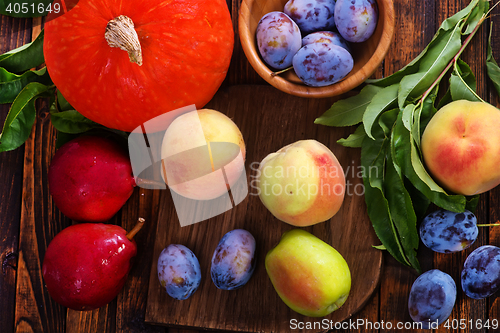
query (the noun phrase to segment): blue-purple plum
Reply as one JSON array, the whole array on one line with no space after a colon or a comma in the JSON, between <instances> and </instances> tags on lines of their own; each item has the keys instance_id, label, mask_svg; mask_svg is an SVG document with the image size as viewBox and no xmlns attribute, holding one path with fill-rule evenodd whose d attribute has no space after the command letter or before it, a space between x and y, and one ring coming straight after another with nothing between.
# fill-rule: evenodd
<instances>
[{"instance_id":1,"label":"blue-purple plum","mask_svg":"<svg viewBox=\"0 0 500 333\"><path fill-rule=\"evenodd\" d=\"M284 12L296 22L303 34L307 34L315 31L328 30L335 28L334 12L335 8L335 0L289 0L284 7Z\"/></svg>"},{"instance_id":2,"label":"blue-purple plum","mask_svg":"<svg viewBox=\"0 0 500 333\"><path fill-rule=\"evenodd\" d=\"M456 213L441 209L427 215L420 224L419 231L421 240L425 246L436 252L445 253L456 252L461 251L471 246L477 238L478 234L477 220L474 214L467 210L462 213Z\"/></svg>"},{"instance_id":3,"label":"blue-purple plum","mask_svg":"<svg viewBox=\"0 0 500 333\"><path fill-rule=\"evenodd\" d=\"M322 43L326 43L330 42L336 45L340 46L344 48L348 51L351 52L349 44L339 33L332 31L321 31L317 32L314 32L307 35L302 39L302 46L309 44L318 42Z\"/></svg>"},{"instance_id":4,"label":"blue-purple plum","mask_svg":"<svg viewBox=\"0 0 500 333\"><path fill-rule=\"evenodd\" d=\"M201 272L199 262L196 256L190 249L183 245L177 244L171 244L162 251L159 257L157 266L158 276L161 286L165 288L168 295L178 300L184 300L188 298L196 291L200 284L201 280Z\"/></svg>"},{"instance_id":5,"label":"blue-purple plum","mask_svg":"<svg viewBox=\"0 0 500 333\"><path fill-rule=\"evenodd\" d=\"M423 329L429 329L431 323L438 321L438 325L444 321L450 316L456 300L456 285L451 276L437 269L433 269L422 274L416 279L411 288L408 303L409 314L413 321L422 323Z\"/></svg>"},{"instance_id":6,"label":"blue-purple plum","mask_svg":"<svg viewBox=\"0 0 500 333\"><path fill-rule=\"evenodd\" d=\"M309 86L318 87L330 85L339 81L349 74L353 67L354 63L352 56L345 48L329 43L322 43L318 42L305 45L296 53L293 59L293 65L295 72L302 82Z\"/></svg>"},{"instance_id":7,"label":"blue-purple plum","mask_svg":"<svg viewBox=\"0 0 500 333\"><path fill-rule=\"evenodd\" d=\"M256 243L254 238L250 232L242 229L235 229L225 234L219 242L213 254L211 265L211 278L216 287L223 290L232 290L240 288L248 282L254 272L255 266L255 253Z\"/></svg>"},{"instance_id":8,"label":"blue-purple plum","mask_svg":"<svg viewBox=\"0 0 500 333\"><path fill-rule=\"evenodd\" d=\"M467 296L474 299L482 299L490 296L500 289L500 248L492 245L486 245L476 248L465 260L463 269L461 273L461 281L462 289Z\"/></svg>"},{"instance_id":9,"label":"blue-purple plum","mask_svg":"<svg viewBox=\"0 0 500 333\"><path fill-rule=\"evenodd\" d=\"M371 37L377 25L378 17L378 7L375 0L337 0L334 14L336 27L340 34L349 42L363 42Z\"/></svg>"},{"instance_id":10,"label":"blue-purple plum","mask_svg":"<svg viewBox=\"0 0 500 333\"><path fill-rule=\"evenodd\" d=\"M294 54L300 49L302 41L302 36L298 26L289 16L282 12L273 11L263 16L259 22L256 31L256 39L259 52L263 60L270 66L275 69L284 69L291 66Z\"/></svg>"}]
</instances>

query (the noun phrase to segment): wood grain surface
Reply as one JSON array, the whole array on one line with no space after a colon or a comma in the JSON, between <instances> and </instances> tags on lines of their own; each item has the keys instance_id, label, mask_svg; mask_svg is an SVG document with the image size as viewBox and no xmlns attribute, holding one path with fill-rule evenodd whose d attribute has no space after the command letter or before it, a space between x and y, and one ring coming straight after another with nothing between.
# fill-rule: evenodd
<instances>
[{"instance_id":1,"label":"wood grain surface","mask_svg":"<svg viewBox=\"0 0 500 333\"><path fill-rule=\"evenodd\" d=\"M49 196L47 186L47 168L54 153L55 132L50 123L45 104L41 103L32 135L25 145L14 151L0 154L0 255L2 266L0 277L0 332L42 332L46 333L85 332L153 332L186 333L192 330L152 325L146 322L150 273L154 258L157 225L165 215L163 204L169 194L137 189L120 213L110 222L129 228L140 214L149 222L136 238L139 250L127 283L117 299L105 307L94 311L81 313L67 310L50 299L41 279L40 266L48 244L55 234L72 222L60 214ZM426 0L418 1L394 0L396 23L394 41L383 63L373 76L380 77L391 74L411 61L431 39L442 20L468 4L469 0ZM417 275L414 271L401 265L385 253L380 283L366 305L348 321L342 332L394 332L397 323L412 323L407 309L408 292ZM471 67L477 78L479 95L494 105L499 105L497 94L486 75L485 64L487 39L492 21L492 44L494 57L500 61L500 22L497 11L483 26L462 57ZM312 120L324 111L318 109L283 115L281 121L293 131L284 132L279 129L261 134L262 150L258 149L256 159L280 147L278 143L300 138L305 134L298 130L304 126L330 140L336 130L312 125ZM486 244L500 245L500 228L482 228L478 242L462 253L445 255L432 253L421 245L418 254L423 270L438 268L448 273L457 281L465 257L478 246ZM259 84L269 86L251 67L242 51L237 28L240 0L228 1L235 32L235 49L223 90L239 84ZM483 321L500 318L500 305L498 293L483 301L471 300L464 296L459 287L457 302L449 320ZM12 18L0 15L0 54L29 42L39 25L36 20ZM481 196L477 214L481 223L495 222L500 219L500 187ZM448 329L441 327L437 332L496 332L491 328L479 328L468 324L465 329ZM236 330L240 329L237 319L217 313L224 326ZM253 213L264 214L258 202L245 205L251 217ZM358 327L348 325L359 320L372 323L386 324ZM3 124L9 105L0 105L0 120ZM263 271L258 271L250 283L258 283ZM266 310L272 315L284 310L280 307ZM403 332L425 332L406 328ZM217 307L214 301L210 308L215 312ZM325 330L301 330L309 332L316 332ZM255 138L259 130L256 126L254 134ZM266 308L266 301L258 305ZM236 224L249 221L232 221ZM387 322L394 328L387 329ZM203 328L193 331L206 332ZM336 144L330 142L332 150ZM243 303L248 300L234 300Z\"/></svg>"},{"instance_id":2,"label":"wood grain surface","mask_svg":"<svg viewBox=\"0 0 500 333\"><path fill-rule=\"evenodd\" d=\"M352 133L351 127L334 129L314 125L314 120L320 111L327 109L335 99L309 99L289 96L269 86L247 85L237 85L220 90L207 107L220 111L229 116L240 128L246 143L246 172L249 194L246 199L233 209L212 219L181 228L169 191L162 191L153 257L156 261L161 251L170 244L183 244L192 250L198 258L202 272L202 280L198 291L187 300L177 301L169 297L158 282L156 262L152 265L150 279L146 321L159 324L237 330L252 332L288 332L290 319L302 321L311 320L292 311L280 300L267 276L264 266L265 254L278 243L282 234L294 227L276 219L260 202L256 182L258 165L266 155L298 140L315 139L330 147L343 167L346 177L346 195L340 211L330 220L305 229L337 249L345 258L350 268L352 279L352 290L344 306L325 318L338 322L345 320L364 306L378 285L382 263L382 253L371 246L380 244L369 221L364 200L358 149L344 149L335 141ZM251 280L243 287L234 291L218 290L210 279L210 262L216 246L225 233L239 227L251 232L257 243L257 267Z\"/></svg>"}]
</instances>

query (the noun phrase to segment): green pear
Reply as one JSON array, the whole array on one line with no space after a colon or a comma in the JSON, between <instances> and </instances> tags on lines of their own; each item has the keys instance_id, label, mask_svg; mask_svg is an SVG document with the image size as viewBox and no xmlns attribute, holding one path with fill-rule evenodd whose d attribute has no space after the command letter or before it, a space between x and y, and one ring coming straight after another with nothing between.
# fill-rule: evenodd
<instances>
[{"instance_id":1,"label":"green pear","mask_svg":"<svg viewBox=\"0 0 500 333\"><path fill-rule=\"evenodd\" d=\"M282 300L293 310L306 316L317 317L325 316L336 310L345 303L351 289L351 275L347 263L340 253L331 246L313 235L301 229L294 229L284 233L278 245L267 253L265 261L266 270L275 289Z\"/></svg>"}]
</instances>

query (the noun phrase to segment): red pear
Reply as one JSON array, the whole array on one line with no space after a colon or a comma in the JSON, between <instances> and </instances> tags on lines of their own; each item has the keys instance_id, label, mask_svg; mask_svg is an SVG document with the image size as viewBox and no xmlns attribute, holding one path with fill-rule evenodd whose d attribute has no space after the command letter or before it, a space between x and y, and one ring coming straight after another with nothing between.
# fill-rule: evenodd
<instances>
[{"instance_id":1,"label":"red pear","mask_svg":"<svg viewBox=\"0 0 500 333\"><path fill-rule=\"evenodd\" d=\"M139 222L134 229L127 234L125 230L119 226L115 225L99 223L85 223L73 225L62 230L49 244L43 261L42 272L46 287L51 297L57 302L62 305L75 310L92 310L104 306L114 299L123 287L131 267L131 259L137 254L137 247L133 237L143 225L145 219L139 219Z\"/></svg>"},{"instance_id":2,"label":"red pear","mask_svg":"<svg viewBox=\"0 0 500 333\"><path fill-rule=\"evenodd\" d=\"M88 222L106 222L115 215L130 197L136 184L134 179L130 160L125 149L112 139L95 136L82 136L68 142L58 149L51 162L48 174L49 190L55 204L64 215L73 220Z\"/></svg>"}]
</instances>

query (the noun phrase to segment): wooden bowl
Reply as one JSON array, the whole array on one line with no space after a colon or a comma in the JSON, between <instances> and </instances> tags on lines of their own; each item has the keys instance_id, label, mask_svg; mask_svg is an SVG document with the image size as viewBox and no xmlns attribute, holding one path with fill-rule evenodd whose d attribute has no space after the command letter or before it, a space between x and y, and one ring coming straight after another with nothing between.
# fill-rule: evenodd
<instances>
[{"instance_id":1,"label":"wooden bowl","mask_svg":"<svg viewBox=\"0 0 500 333\"><path fill-rule=\"evenodd\" d=\"M282 11L287 0L242 0L239 16L239 33L243 50L249 62L259 75L276 88L290 94L302 97L324 98L342 94L358 86L371 76L383 60L389 48L393 38L395 22L393 0L377 0L379 15L377 26L372 36L366 41L362 43L351 43L354 66L351 72L341 81L331 85L322 87L309 87L302 83L293 70L289 70L282 74L273 76L273 71L263 61L258 51L256 43L256 28L262 16L271 11Z\"/></svg>"}]
</instances>

